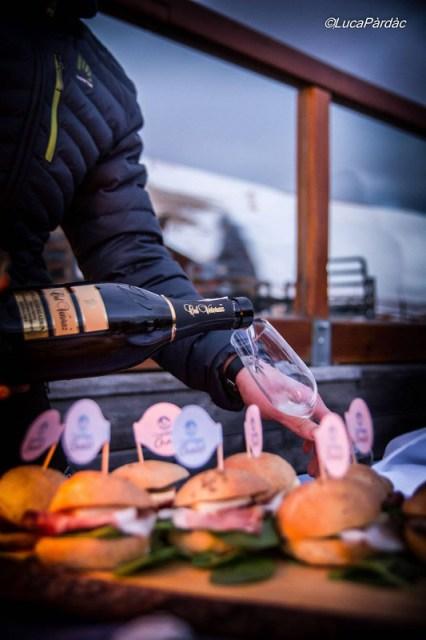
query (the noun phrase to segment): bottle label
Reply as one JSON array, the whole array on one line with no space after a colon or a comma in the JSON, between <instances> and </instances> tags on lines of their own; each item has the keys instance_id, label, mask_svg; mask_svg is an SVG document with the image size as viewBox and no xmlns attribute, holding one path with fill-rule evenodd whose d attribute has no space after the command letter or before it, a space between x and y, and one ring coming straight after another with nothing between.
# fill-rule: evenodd
<instances>
[{"instance_id":1,"label":"bottle label","mask_svg":"<svg viewBox=\"0 0 426 640\"><path fill-rule=\"evenodd\" d=\"M26 291L13 294L19 310L23 329L24 337L27 340L45 338L49 337L48 323L48 319L39 294L35 291Z\"/></svg>"},{"instance_id":2,"label":"bottle label","mask_svg":"<svg viewBox=\"0 0 426 640\"><path fill-rule=\"evenodd\" d=\"M78 287L73 287L72 291L78 303L82 318L84 332L91 332L108 330L109 326L108 317L102 297L96 286L92 285L83 285Z\"/></svg>"},{"instance_id":3,"label":"bottle label","mask_svg":"<svg viewBox=\"0 0 426 640\"><path fill-rule=\"evenodd\" d=\"M43 294L48 306L50 312L52 325L53 336L60 336L77 334L80 330L76 310L73 301L69 292L66 288L62 287L47 289L43 290Z\"/></svg>"},{"instance_id":4,"label":"bottle label","mask_svg":"<svg viewBox=\"0 0 426 640\"><path fill-rule=\"evenodd\" d=\"M225 313L226 310L224 305L219 302L215 299L214 303L199 303L193 304L189 303L184 305L184 310L193 317L200 315L208 315L220 313Z\"/></svg>"},{"instance_id":5,"label":"bottle label","mask_svg":"<svg viewBox=\"0 0 426 640\"><path fill-rule=\"evenodd\" d=\"M76 287L71 287L71 292L65 287L59 287L43 289L39 291L16 292L14 296L19 310L25 340L48 338L50 328L50 335L57 336L75 335L81 332L92 332L108 330L109 326L108 318L104 302L98 288L93 285L84 285Z\"/></svg>"}]
</instances>

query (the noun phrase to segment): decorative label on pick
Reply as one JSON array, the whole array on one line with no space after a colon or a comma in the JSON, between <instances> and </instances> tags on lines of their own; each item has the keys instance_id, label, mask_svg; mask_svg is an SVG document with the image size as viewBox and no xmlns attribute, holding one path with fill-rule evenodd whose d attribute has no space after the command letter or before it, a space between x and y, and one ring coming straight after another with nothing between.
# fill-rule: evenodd
<instances>
[{"instance_id":1,"label":"decorative label on pick","mask_svg":"<svg viewBox=\"0 0 426 640\"><path fill-rule=\"evenodd\" d=\"M20 453L22 459L28 462L36 459L52 445L57 443L60 438L64 428L61 423L61 419L59 411L51 409L40 414L32 423L28 429L21 446Z\"/></svg>"},{"instance_id":2,"label":"decorative label on pick","mask_svg":"<svg viewBox=\"0 0 426 640\"><path fill-rule=\"evenodd\" d=\"M336 478L344 476L349 467L351 450L349 439L345 425L340 416L334 413L329 413L323 417L319 425L314 431L314 437L318 456L321 468L331 476Z\"/></svg>"},{"instance_id":3,"label":"decorative label on pick","mask_svg":"<svg viewBox=\"0 0 426 640\"><path fill-rule=\"evenodd\" d=\"M65 453L68 459L76 464L82 465L90 463L96 456L104 444L110 440L110 423L104 417L98 404L92 400L88 399L82 399L73 404L66 414L64 431L62 441Z\"/></svg>"},{"instance_id":4,"label":"decorative label on pick","mask_svg":"<svg viewBox=\"0 0 426 640\"><path fill-rule=\"evenodd\" d=\"M247 409L245 417L244 429L247 454L252 457L258 457L261 455L263 446L263 430L261 416L259 408L257 405L250 405Z\"/></svg>"},{"instance_id":5,"label":"decorative label on pick","mask_svg":"<svg viewBox=\"0 0 426 640\"><path fill-rule=\"evenodd\" d=\"M139 420L133 424L135 441L147 447L159 456L173 456L175 453L172 437L172 430L174 422L181 412L181 409L176 405L171 403L163 402L154 405L147 409Z\"/></svg>"},{"instance_id":6,"label":"decorative label on pick","mask_svg":"<svg viewBox=\"0 0 426 640\"><path fill-rule=\"evenodd\" d=\"M196 468L201 466L207 462L215 451L222 443L222 425L219 423L215 423L204 409L196 405L189 405L184 407L179 415L174 422L172 434L173 444L177 461L181 464L189 468Z\"/></svg>"},{"instance_id":7,"label":"decorative label on pick","mask_svg":"<svg viewBox=\"0 0 426 640\"><path fill-rule=\"evenodd\" d=\"M369 454L372 449L374 436L373 423L371 415L366 402L360 398L355 398L351 403L348 412L345 413L346 422L351 439L357 451L364 455Z\"/></svg>"}]
</instances>

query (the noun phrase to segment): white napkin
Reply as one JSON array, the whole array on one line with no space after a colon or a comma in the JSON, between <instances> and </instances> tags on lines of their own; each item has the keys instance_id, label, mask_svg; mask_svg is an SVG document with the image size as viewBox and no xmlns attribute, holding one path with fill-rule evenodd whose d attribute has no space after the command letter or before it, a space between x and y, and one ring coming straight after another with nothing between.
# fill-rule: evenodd
<instances>
[{"instance_id":1,"label":"white napkin","mask_svg":"<svg viewBox=\"0 0 426 640\"><path fill-rule=\"evenodd\" d=\"M387 477L393 482L395 490L400 490L405 496L410 496L419 485L426 481L426 428L423 428L398 436L389 442L385 449L383 459L372 466L379 473Z\"/></svg>"}]
</instances>

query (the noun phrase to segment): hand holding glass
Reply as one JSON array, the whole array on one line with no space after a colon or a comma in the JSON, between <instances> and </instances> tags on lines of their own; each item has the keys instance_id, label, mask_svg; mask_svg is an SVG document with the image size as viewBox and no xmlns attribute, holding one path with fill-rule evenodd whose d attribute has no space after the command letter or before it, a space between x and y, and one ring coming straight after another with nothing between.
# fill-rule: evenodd
<instances>
[{"instance_id":1,"label":"hand holding glass","mask_svg":"<svg viewBox=\"0 0 426 640\"><path fill-rule=\"evenodd\" d=\"M268 321L257 318L247 330L236 330L231 337L231 342L241 360L264 395L271 404L283 414L305 418L310 417L313 413L317 399L317 387L315 379L311 371L293 349Z\"/></svg>"}]
</instances>

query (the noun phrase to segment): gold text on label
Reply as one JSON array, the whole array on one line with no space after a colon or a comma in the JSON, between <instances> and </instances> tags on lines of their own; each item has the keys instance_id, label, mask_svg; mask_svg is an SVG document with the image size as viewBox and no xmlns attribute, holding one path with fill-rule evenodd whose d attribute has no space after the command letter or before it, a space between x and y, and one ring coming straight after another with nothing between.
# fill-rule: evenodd
<instances>
[{"instance_id":1,"label":"gold text on label","mask_svg":"<svg viewBox=\"0 0 426 640\"><path fill-rule=\"evenodd\" d=\"M211 304L184 304L184 310L192 316L203 314L208 315L217 313L221 313L225 312L225 307L222 305L215 306Z\"/></svg>"},{"instance_id":2,"label":"gold text on label","mask_svg":"<svg viewBox=\"0 0 426 640\"><path fill-rule=\"evenodd\" d=\"M73 335L79 333L79 325L75 307L70 294L66 288L62 287L46 289L42 292L48 306L51 316L53 331L54 336Z\"/></svg>"},{"instance_id":3,"label":"gold text on label","mask_svg":"<svg viewBox=\"0 0 426 640\"><path fill-rule=\"evenodd\" d=\"M23 292L15 293L14 295L18 308L21 320L24 337L25 341L34 339L47 338L49 334L48 327L48 320L39 294L34 291Z\"/></svg>"}]
</instances>

